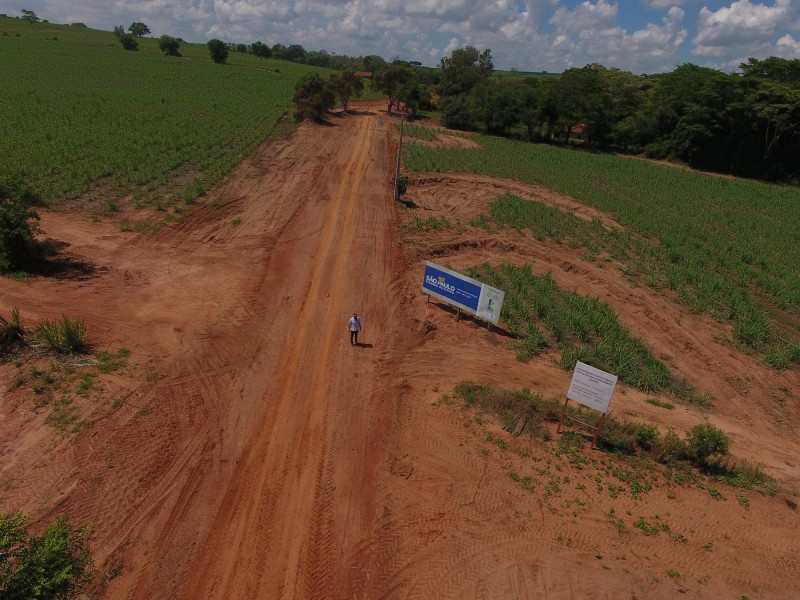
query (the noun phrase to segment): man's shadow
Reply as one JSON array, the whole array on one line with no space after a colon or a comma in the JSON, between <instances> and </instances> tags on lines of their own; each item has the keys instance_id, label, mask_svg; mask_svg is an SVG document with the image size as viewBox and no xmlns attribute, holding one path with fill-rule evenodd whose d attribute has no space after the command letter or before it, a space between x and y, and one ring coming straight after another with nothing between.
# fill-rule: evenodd
<instances>
[{"instance_id":1,"label":"man's shadow","mask_svg":"<svg viewBox=\"0 0 800 600\"><path fill-rule=\"evenodd\" d=\"M368 343L358 342L354 344L356 347L365 348L373 348L373 345Z\"/></svg>"}]
</instances>

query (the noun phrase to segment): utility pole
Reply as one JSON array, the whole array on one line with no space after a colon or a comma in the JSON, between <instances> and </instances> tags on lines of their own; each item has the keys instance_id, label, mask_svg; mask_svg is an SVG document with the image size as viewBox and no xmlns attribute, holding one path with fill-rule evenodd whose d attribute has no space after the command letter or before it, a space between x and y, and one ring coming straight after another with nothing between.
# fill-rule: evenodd
<instances>
[{"instance_id":1,"label":"utility pole","mask_svg":"<svg viewBox=\"0 0 800 600\"><path fill-rule=\"evenodd\" d=\"M396 168L394 192L394 200L399 202L399 185L400 167L403 135L404 111L401 115L401 119L400 138L397 155Z\"/></svg>"}]
</instances>

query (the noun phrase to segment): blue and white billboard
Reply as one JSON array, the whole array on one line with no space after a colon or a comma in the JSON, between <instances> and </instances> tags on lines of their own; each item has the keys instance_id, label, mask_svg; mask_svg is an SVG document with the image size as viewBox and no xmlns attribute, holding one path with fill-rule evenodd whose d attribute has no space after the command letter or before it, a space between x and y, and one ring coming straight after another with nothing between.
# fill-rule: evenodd
<instances>
[{"instance_id":1,"label":"blue and white billboard","mask_svg":"<svg viewBox=\"0 0 800 600\"><path fill-rule=\"evenodd\" d=\"M426 260L423 284L423 292L455 306L471 314L497 325L504 296L504 292L463 275L430 262Z\"/></svg>"}]
</instances>

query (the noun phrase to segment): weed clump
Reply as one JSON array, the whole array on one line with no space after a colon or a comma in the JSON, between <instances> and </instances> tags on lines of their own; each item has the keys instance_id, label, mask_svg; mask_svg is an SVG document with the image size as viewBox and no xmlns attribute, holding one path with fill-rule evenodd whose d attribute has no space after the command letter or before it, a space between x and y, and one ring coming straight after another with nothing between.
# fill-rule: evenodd
<instances>
[{"instance_id":1,"label":"weed clump","mask_svg":"<svg viewBox=\"0 0 800 600\"><path fill-rule=\"evenodd\" d=\"M80 353L86 350L88 346L86 338L87 327L85 320L62 315L61 320L46 320L37 325L33 333L34 339L49 350L59 353Z\"/></svg>"},{"instance_id":2,"label":"weed clump","mask_svg":"<svg viewBox=\"0 0 800 600\"><path fill-rule=\"evenodd\" d=\"M604 427L597 440L598 447L623 456L648 458L666 466L664 474L667 479L679 483L695 480L694 469L732 486L755 489L771 494L776 492L774 480L766 474L761 466L745 461L737 461L729 455L730 437L722 431L709 423L696 425L682 438L672 429L662 435L656 425L637 423L607 415ZM538 394L532 394L527 388L516 391L502 389L494 386L462 382L454 388L454 396L462 398L467 406L475 406L496 416L504 423L504 429L516 437L526 431L530 435L548 439L549 433L543 426L544 422L558 422L561 414L561 402L556 398L544 399ZM600 415L579 405L567 407L568 415L590 428L597 427ZM562 452L575 452L573 447Z\"/></svg>"}]
</instances>

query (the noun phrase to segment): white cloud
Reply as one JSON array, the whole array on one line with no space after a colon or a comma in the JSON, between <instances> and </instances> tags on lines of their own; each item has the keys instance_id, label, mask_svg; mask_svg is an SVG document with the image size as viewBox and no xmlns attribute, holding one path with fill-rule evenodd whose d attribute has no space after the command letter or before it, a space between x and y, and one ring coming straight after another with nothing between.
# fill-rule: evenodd
<instances>
[{"instance_id":1,"label":"white cloud","mask_svg":"<svg viewBox=\"0 0 800 600\"><path fill-rule=\"evenodd\" d=\"M560 32L577 33L606 28L614 24L618 11L618 4L610 4L604 0L599 0L595 5L587 0L571 11L562 6L557 9L549 22L555 26Z\"/></svg>"},{"instance_id":2,"label":"white cloud","mask_svg":"<svg viewBox=\"0 0 800 600\"><path fill-rule=\"evenodd\" d=\"M643 28L630 33L616 24L618 6L599 0L596 5L585 1L570 12L561 6L549 21L557 27L552 43L552 48L563 56L568 66L580 67L595 62L611 67L616 67L635 72L659 72L674 68L678 50L689 34L683 26L684 10L678 7L672 7L659 25L649 23Z\"/></svg>"},{"instance_id":3,"label":"white cloud","mask_svg":"<svg viewBox=\"0 0 800 600\"><path fill-rule=\"evenodd\" d=\"M775 5L752 4L747 0L737 0L727 7L723 7L716 11L712 11L705 7L700 10L697 22L698 31L693 41L694 45L692 53L698 56L725 57L734 52L760 51L773 44L780 30L790 19L791 0L776 0Z\"/></svg>"},{"instance_id":4,"label":"white cloud","mask_svg":"<svg viewBox=\"0 0 800 600\"><path fill-rule=\"evenodd\" d=\"M788 59L800 59L800 40L796 40L793 36L786 34L777 41L776 48L776 55Z\"/></svg>"}]
</instances>

